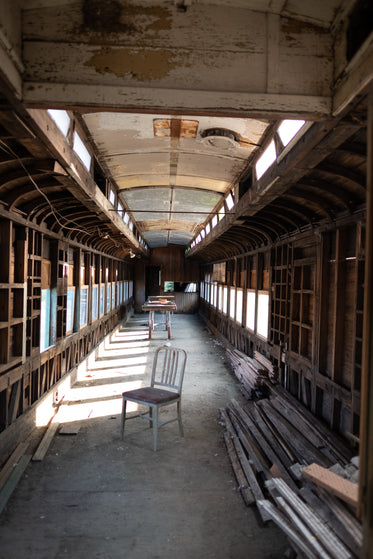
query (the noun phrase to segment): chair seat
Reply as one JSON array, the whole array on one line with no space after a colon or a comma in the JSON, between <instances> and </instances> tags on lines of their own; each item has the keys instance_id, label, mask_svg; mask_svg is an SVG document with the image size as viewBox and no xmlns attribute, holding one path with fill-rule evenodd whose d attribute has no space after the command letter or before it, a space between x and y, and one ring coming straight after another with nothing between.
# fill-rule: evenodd
<instances>
[{"instance_id":1,"label":"chair seat","mask_svg":"<svg viewBox=\"0 0 373 559\"><path fill-rule=\"evenodd\" d=\"M173 392L168 390L151 387L146 387L124 392L122 395L124 398L141 402L153 404L158 404L178 399L180 395L176 392Z\"/></svg>"}]
</instances>

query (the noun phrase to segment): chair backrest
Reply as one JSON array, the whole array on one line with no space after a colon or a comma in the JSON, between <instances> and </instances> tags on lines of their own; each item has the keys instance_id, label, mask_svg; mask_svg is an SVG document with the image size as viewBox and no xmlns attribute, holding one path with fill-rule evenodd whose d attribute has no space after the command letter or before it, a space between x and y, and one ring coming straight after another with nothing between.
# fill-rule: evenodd
<instances>
[{"instance_id":1,"label":"chair backrest","mask_svg":"<svg viewBox=\"0 0 373 559\"><path fill-rule=\"evenodd\" d=\"M158 347L154 357L151 382L151 387L162 387L173 390L180 394L181 393L184 374L187 356L185 350L166 346Z\"/></svg>"}]
</instances>

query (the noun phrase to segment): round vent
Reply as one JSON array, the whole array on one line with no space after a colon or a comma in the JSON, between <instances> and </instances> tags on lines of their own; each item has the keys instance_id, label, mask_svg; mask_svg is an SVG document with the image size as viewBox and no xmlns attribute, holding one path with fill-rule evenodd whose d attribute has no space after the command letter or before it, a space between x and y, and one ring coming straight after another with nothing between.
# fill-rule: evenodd
<instances>
[{"instance_id":1,"label":"round vent","mask_svg":"<svg viewBox=\"0 0 373 559\"><path fill-rule=\"evenodd\" d=\"M202 142L212 147L220 149L226 149L237 148L238 144L236 135L231 131L226 129L218 128L208 129L202 133Z\"/></svg>"}]
</instances>

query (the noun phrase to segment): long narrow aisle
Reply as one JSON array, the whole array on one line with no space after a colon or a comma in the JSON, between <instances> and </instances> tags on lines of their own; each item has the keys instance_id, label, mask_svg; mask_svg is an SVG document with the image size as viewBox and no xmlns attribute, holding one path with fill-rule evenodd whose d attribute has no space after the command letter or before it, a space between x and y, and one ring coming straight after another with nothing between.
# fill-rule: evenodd
<instances>
[{"instance_id":1,"label":"long narrow aisle","mask_svg":"<svg viewBox=\"0 0 373 559\"><path fill-rule=\"evenodd\" d=\"M273 525L262 527L255 508L247 508L240 497L226 452L219 420L219 408L225 406L232 397L241 399L237 384L225 365L224 350L195 315L177 315L173 317L172 340L168 341L165 331L157 330L149 342L145 315L137 315L103 342L80 375L59 413L62 431L55 436L43 462L31 462L0 519L0 559L104 558L109 559L280 559L289 546L283 534ZM127 422L124 441L120 440L121 392L148 383L155 348L165 343L185 349L188 355L182 403L185 438L179 438L177 422L171 423L160 430L158 452L152 452L152 434L148 423L137 418ZM173 413L172 406L163 410L164 415ZM62 430L78 432L74 434L63 434Z\"/></svg>"}]
</instances>

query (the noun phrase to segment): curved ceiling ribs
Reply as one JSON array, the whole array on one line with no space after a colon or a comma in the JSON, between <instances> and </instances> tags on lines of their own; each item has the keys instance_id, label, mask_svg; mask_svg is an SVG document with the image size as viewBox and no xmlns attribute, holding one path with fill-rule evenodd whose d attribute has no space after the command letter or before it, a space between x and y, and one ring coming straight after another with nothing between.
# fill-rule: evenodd
<instances>
[{"instance_id":1,"label":"curved ceiling ribs","mask_svg":"<svg viewBox=\"0 0 373 559\"><path fill-rule=\"evenodd\" d=\"M13 212L39 227L46 226L51 232L119 258L124 258L130 253L131 245L129 241L90 199L86 204L72 194L77 185L67 174L61 174L61 169L39 140L35 138L24 145L22 138L17 139L17 134L11 130L17 128L13 111L2 109L0 116L1 125L0 130L0 211Z\"/></svg>"},{"instance_id":2,"label":"curved ceiling ribs","mask_svg":"<svg viewBox=\"0 0 373 559\"><path fill-rule=\"evenodd\" d=\"M304 168L304 161L300 162L299 169L293 167L289 180L279 196L273 195L267 204L256 212L248 202L243 211L236 211L234 225L227 231L217 234L212 231L210 244L205 238L195 256L208 261L221 258L228 252L238 255L239 251L249 252L270 243L285 239L296 232L305 231L350 215L363 209L365 204L366 144L366 131L364 119L359 119L360 125L353 129L350 137L338 143L340 128L344 126L345 122L342 118L329 134L330 149L326 152L323 143L324 157L315 165ZM366 102L364 98L357 109L361 113L364 109ZM251 199L255 198L255 184L251 188ZM233 237L241 242L239 247L232 242ZM351 114L345 118L351 123ZM298 181L292 178L298 173ZM291 160L291 151L287 157Z\"/></svg>"}]
</instances>

